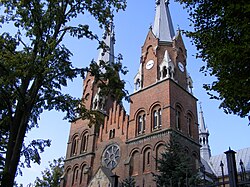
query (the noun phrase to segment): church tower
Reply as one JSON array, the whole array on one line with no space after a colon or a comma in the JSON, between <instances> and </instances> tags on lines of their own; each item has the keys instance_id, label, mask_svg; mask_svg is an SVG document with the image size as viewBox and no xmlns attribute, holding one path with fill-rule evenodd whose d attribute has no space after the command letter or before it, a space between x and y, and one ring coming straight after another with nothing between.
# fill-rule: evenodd
<instances>
[{"instance_id":1,"label":"church tower","mask_svg":"<svg viewBox=\"0 0 250 187\"><path fill-rule=\"evenodd\" d=\"M128 138L127 142L129 150L130 166L130 175L135 176L139 186L149 185L154 186L152 182L151 172L156 172L156 164L154 158L158 158L164 146L169 140L172 134L176 134L180 137L179 140L186 148L186 152L194 159L194 168L198 167L199 154L198 127L197 107L196 104L197 99L192 95L192 80L187 71L187 51L183 42L180 30L175 34L168 5L168 1L162 0L156 0L156 12L153 26L149 30L142 48L139 69L134 79L135 90L133 94L131 94L130 117L128 129Z\"/></svg>"},{"instance_id":2,"label":"church tower","mask_svg":"<svg viewBox=\"0 0 250 187\"><path fill-rule=\"evenodd\" d=\"M129 115L127 115L121 103L116 102L109 97L100 95L100 90L97 85L96 78L89 73L84 81L83 102L87 109L100 112L104 116L104 120L99 124L94 124L90 125L88 120L79 119L72 122L70 132L65 163L65 172L62 178L61 187L87 187L110 186L114 185L114 176L117 175L120 182L125 179L131 176L135 179L136 186L143 187L156 187L152 173L157 172L157 166L156 159L160 158L162 152L165 148L165 144L170 140L173 134L178 136L178 141L185 147L185 151L192 159L193 169L197 169L200 155L200 150L198 126L197 108L196 104L197 100L193 95L192 90L192 80L187 71L187 53L180 31L175 34L167 0L156 0L156 11L153 25L149 30L144 43L141 49L141 56L138 65L139 69L134 79L134 83L135 87L134 92L130 95L131 101ZM101 51L97 62L114 62L114 36L113 31L106 38L105 43L111 49L107 52Z\"/></svg>"}]
</instances>

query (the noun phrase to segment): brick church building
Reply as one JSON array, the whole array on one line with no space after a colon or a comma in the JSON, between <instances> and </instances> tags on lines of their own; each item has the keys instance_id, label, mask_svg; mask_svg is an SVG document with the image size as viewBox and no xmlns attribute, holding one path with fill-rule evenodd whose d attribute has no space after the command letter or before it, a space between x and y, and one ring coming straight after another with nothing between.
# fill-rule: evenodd
<instances>
[{"instance_id":1,"label":"brick church building","mask_svg":"<svg viewBox=\"0 0 250 187\"><path fill-rule=\"evenodd\" d=\"M168 6L168 1L162 0L157 0L155 17L153 25L149 30L142 48L138 72L135 76L134 80L135 90L130 96L131 100L129 114L125 110L122 104L115 102L108 96L104 97L99 94L100 91L95 82L95 77L88 74L84 81L83 101L87 109L99 111L105 116L103 123L89 126L89 121L80 119L72 122L69 137L65 162L65 174L62 176L61 187L86 187L113 186L114 174L118 175L120 182L129 176L133 176L136 182L136 186L143 187L155 187L156 183L153 180L152 172L157 172L157 165L156 160L164 149L164 145L170 140L170 135L174 133L178 135L180 143L184 145L186 153L191 157L195 167L198 168L200 153L197 107L197 100L192 93L192 80L187 72L186 65L187 51L183 42L181 34L179 31L175 34ZM102 50L97 60L103 60L107 62L113 62L114 41L114 36L112 32L106 38L105 42L110 48L110 52L103 54Z\"/></svg>"}]
</instances>

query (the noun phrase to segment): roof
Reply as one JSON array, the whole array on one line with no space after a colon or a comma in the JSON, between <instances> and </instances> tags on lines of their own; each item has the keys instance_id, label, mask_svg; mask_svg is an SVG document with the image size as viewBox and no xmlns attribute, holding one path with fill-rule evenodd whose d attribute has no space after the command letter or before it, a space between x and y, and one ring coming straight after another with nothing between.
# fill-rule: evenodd
<instances>
[{"instance_id":1,"label":"roof","mask_svg":"<svg viewBox=\"0 0 250 187\"><path fill-rule=\"evenodd\" d=\"M228 169L227 165L226 154L219 154L221 155L212 156L209 161L209 162L207 163L211 165L213 170L214 170L215 175L218 177L222 176L221 165L220 167L221 162L221 160L224 165L223 167L224 169L224 175L228 175ZM235 154L236 160L236 165L238 174L239 173L241 172L240 160L242 160L243 164L244 164L245 170L246 172L250 172L250 147L242 149L236 151L236 156ZM206 165L204 165L206 169L210 170L210 168L206 168Z\"/></svg>"},{"instance_id":2,"label":"roof","mask_svg":"<svg viewBox=\"0 0 250 187\"><path fill-rule=\"evenodd\" d=\"M159 40L160 41L168 42L172 42L173 39L175 35L171 17L168 5L169 3L168 1L164 0L157 0L156 3L156 11L155 18L152 30L154 34Z\"/></svg>"},{"instance_id":3,"label":"roof","mask_svg":"<svg viewBox=\"0 0 250 187\"><path fill-rule=\"evenodd\" d=\"M104 41L103 41L106 45L106 50L103 50L103 48L100 48L97 60L97 63L100 64L100 60L104 61L105 62L114 63L114 47L115 41L114 32L114 28L113 24L111 24L109 33L107 30L104 34Z\"/></svg>"}]
</instances>

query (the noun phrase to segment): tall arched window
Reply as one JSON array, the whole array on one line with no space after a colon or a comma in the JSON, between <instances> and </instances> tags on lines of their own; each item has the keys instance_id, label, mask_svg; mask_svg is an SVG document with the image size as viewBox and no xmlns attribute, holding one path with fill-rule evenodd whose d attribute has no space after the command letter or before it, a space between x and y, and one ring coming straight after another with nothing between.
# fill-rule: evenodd
<instances>
[{"instance_id":1,"label":"tall arched window","mask_svg":"<svg viewBox=\"0 0 250 187\"><path fill-rule=\"evenodd\" d=\"M68 168L66 171L65 180L66 182L65 181L65 186L70 186L70 178L71 168Z\"/></svg>"},{"instance_id":2,"label":"tall arched window","mask_svg":"<svg viewBox=\"0 0 250 187\"><path fill-rule=\"evenodd\" d=\"M130 162L130 175L132 176L137 175L139 174L140 162L139 163L140 159L139 152L137 151L135 151L132 155Z\"/></svg>"},{"instance_id":3,"label":"tall arched window","mask_svg":"<svg viewBox=\"0 0 250 187\"><path fill-rule=\"evenodd\" d=\"M81 146L81 153L87 152L88 144L88 140L89 136L87 132L86 132L82 135Z\"/></svg>"},{"instance_id":4,"label":"tall arched window","mask_svg":"<svg viewBox=\"0 0 250 187\"><path fill-rule=\"evenodd\" d=\"M157 129L158 125L158 114L157 110L154 110L153 115L153 129Z\"/></svg>"},{"instance_id":5,"label":"tall arched window","mask_svg":"<svg viewBox=\"0 0 250 187\"><path fill-rule=\"evenodd\" d=\"M78 136L75 136L72 141L71 150L71 156L73 156L77 154L78 140Z\"/></svg>"},{"instance_id":6,"label":"tall arched window","mask_svg":"<svg viewBox=\"0 0 250 187\"><path fill-rule=\"evenodd\" d=\"M162 125L162 112L160 108L158 110L158 127L161 127Z\"/></svg>"},{"instance_id":7,"label":"tall arched window","mask_svg":"<svg viewBox=\"0 0 250 187\"><path fill-rule=\"evenodd\" d=\"M143 171L145 172L149 172L151 169L151 165L152 159L151 150L152 149L148 148L143 152Z\"/></svg>"},{"instance_id":8,"label":"tall arched window","mask_svg":"<svg viewBox=\"0 0 250 187\"><path fill-rule=\"evenodd\" d=\"M72 183L72 185L77 184L78 180L78 170L79 172L78 167L75 167L73 174Z\"/></svg>"},{"instance_id":9,"label":"tall arched window","mask_svg":"<svg viewBox=\"0 0 250 187\"><path fill-rule=\"evenodd\" d=\"M82 183L87 184L88 182L88 173L89 167L86 165L84 165L81 167L81 171L80 184L84 184Z\"/></svg>"},{"instance_id":10,"label":"tall arched window","mask_svg":"<svg viewBox=\"0 0 250 187\"><path fill-rule=\"evenodd\" d=\"M187 114L187 125L188 135L191 136L192 136L192 116L189 114Z\"/></svg>"},{"instance_id":11,"label":"tall arched window","mask_svg":"<svg viewBox=\"0 0 250 187\"><path fill-rule=\"evenodd\" d=\"M158 129L162 126L162 115L161 108L158 107L154 109L153 112L152 117L153 115L153 121L152 119L153 125L153 130Z\"/></svg>"},{"instance_id":12,"label":"tall arched window","mask_svg":"<svg viewBox=\"0 0 250 187\"><path fill-rule=\"evenodd\" d=\"M137 132L138 136L139 134L143 134L145 132L146 126L146 116L144 112L142 112L138 115L137 120Z\"/></svg>"},{"instance_id":13,"label":"tall arched window","mask_svg":"<svg viewBox=\"0 0 250 187\"><path fill-rule=\"evenodd\" d=\"M175 117L176 115L176 126L177 130L181 130L181 108L178 106L176 106Z\"/></svg>"},{"instance_id":14,"label":"tall arched window","mask_svg":"<svg viewBox=\"0 0 250 187\"><path fill-rule=\"evenodd\" d=\"M193 159L193 164L194 162L193 169L195 170L199 168L199 160L197 155L198 155L195 151L192 155Z\"/></svg>"},{"instance_id":15,"label":"tall arched window","mask_svg":"<svg viewBox=\"0 0 250 187\"><path fill-rule=\"evenodd\" d=\"M162 144L161 144L157 146L156 151L156 160L155 158L156 162L156 166L155 164L156 170L160 170L158 169L159 165L159 160L162 159L162 152L163 154L166 150L165 151L165 146Z\"/></svg>"}]
</instances>

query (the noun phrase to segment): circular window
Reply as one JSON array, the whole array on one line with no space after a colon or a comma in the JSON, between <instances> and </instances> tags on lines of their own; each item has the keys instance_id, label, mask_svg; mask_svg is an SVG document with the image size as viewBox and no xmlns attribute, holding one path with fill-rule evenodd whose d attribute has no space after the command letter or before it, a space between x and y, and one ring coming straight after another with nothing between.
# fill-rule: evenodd
<instances>
[{"instance_id":1,"label":"circular window","mask_svg":"<svg viewBox=\"0 0 250 187\"><path fill-rule=\"evenodd\" d=\"M116 167L120 159L120 147L116 144L111 144L113 145L109 145L104 151L102 157L102 162L103 166L108 168L112 170L112 169Z\"/></svg>"}]
</instances>

